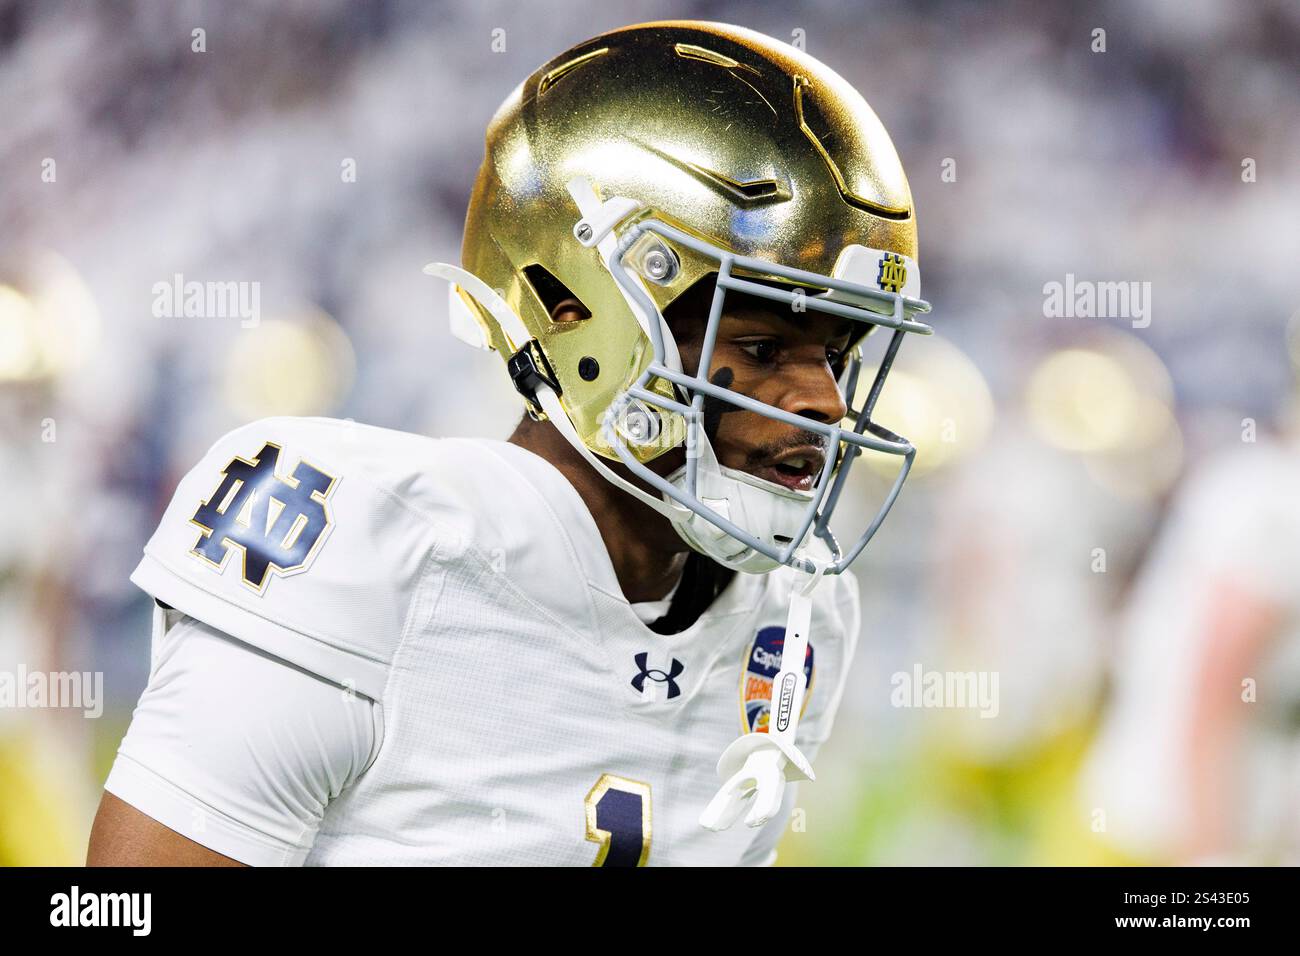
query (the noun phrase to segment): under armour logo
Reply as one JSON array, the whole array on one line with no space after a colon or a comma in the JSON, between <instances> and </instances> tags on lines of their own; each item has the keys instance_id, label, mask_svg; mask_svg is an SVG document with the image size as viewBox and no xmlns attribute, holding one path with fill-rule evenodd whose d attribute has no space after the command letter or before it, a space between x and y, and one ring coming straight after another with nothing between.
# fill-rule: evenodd
<instances>
[{"instance_id":1,"label":"under armour logo","mask_svg":"<svg viewBox=\"0 0 1300 956\"><path fill-rule=\"evenodd\" d=\"M305 462L299 462L290 477L282 477L276 473L281 447L267 441L253 460L236 457L224 468L222 481L211 497L198 508L190 521L204 531L191 552L221 570L232 551L242 551L242 581L260 594L264 591L271 569L281 574L304 570L331 524L325 503L337 480Z\"/></svg>"},{"instance_id":2,"label":"under armour logo","mask_svg":"<svg viewBox=\"0 0 1300 956\"><path fill-rule=\"evenodd\" d=\"M674 679L684 671L684 664L677 659L673 658L668 672L647 666L648 652L641 652L635 655L634 660L639 671L631 680L631 685L640 693L644 693L644 684L647 679L659 683L666 684L668 688L667 699L671 699L680 695L680 688Z\"/></svg>"}]
</instances>

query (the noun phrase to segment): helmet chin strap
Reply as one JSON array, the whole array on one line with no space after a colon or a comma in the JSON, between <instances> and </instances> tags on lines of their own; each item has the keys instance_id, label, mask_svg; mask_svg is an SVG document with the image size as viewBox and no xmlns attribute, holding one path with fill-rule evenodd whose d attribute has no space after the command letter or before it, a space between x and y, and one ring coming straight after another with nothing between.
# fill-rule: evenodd
<instances>
[{"instance_id":1,"label":"helmet chin strap","mask_svg":"<svg viewBox=\"0 0 1300 956\"><path fill-rule=\"evenodd\" d=\"M616 473L598 456L589 449L578 435L560 404L559 399L549 387L543 384L536 389L537 400L551 421L574 449L603 477L665 517L675 525L692 517L694 513L689 509L651 494Z\"/></svg>"},{"instance_id":2,"label":"helmet chin strap","mask_svg":"<svg viewBox=\"0 0 1300 956\"><path fill-rule=\"evenodd\" d=\"M740 470L720 465L707 433L698 423L690 422L687 427L695 430L692 444L696 452L696 484L690 488L688 463L671 474L667 480L683 493L694 493L697 499L720 516L773 545L792 541L814 496L784 488ZM694 513L692 518L675 526L678 533L693 549L734 570L750 573L765 573L780 566L779 562L763 554L698 513Z\"/></svg>"},{"instance_id":3,"label":"helmet chin strap","mask_svg":"<svg viewBox=\"0 0 1300 956\"><path fill-rule=\"evenodd\" d=\"M747 827L759 827L771 820L780 811L787 781L814 780L815 776L808 760L797 747L795 741L807 685L804 667L811 625L812 605L811 594L823 577L826 565L812 558L816 564L816 573L796 572L792 588L785 632L781 669L773 679L767 733L750 732L734 740L721 755L716 769L723 783L698 820L703 827L716 831L728 830L743 814Z\"/></svg>"}]
</instances>

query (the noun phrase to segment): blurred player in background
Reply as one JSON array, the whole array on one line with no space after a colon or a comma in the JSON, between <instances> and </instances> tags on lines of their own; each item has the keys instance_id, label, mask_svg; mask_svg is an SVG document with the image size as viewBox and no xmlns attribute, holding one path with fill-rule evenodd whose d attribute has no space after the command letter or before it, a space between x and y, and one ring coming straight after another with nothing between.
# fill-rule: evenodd
<instances>
[{"instance_id":1,"label":"blurred player in background","mask_svg":"<svg viewBox=\"0 0 1300 956\"><path fill-rule=\"evenodd\" d=\"M1134 859L1155 863L1300 864L1300 432L1293 404L1280 432L1257 431L1254 420L1242 421L1241 442L1203 461L1183 482L1137 582L1120 631L1113 700L1084 782L1083 801L1103 815L1105 840ZM1292 358L1300 357L1300 328L1292 321Z\"/></svg>"}]
</instances>

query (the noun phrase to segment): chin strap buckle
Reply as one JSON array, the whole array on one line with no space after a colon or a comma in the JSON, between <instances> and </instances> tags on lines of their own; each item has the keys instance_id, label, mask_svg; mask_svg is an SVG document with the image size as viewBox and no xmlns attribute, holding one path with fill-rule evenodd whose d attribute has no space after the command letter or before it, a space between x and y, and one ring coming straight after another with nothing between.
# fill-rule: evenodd
<instances>
[{"instance_id":1,"label":"chin strap buckle","mask_svg":"<svg viewBox=\"0 0 1300 956\"><path fill-rule=\"evenodd\" d=\"M531 339L507 360L508 373L517 391L528 401L530 414L536 420L544 420L545 416L537 399L537 388L542 387L548 388L556 395L561 394L561 389L536 339Z\"/></svg>"}]
</instances>

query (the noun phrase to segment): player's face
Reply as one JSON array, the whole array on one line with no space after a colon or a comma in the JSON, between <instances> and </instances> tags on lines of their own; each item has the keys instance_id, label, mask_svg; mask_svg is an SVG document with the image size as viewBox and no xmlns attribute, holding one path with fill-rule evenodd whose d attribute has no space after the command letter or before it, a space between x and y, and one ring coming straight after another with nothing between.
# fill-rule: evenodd
<instances>
[{"instance_id":1,"label":"player's face","mask_svg":"<svg viewBox=\"0 0 1300 956\"><path fill-rule=\"evenodd\" d=\"M727 309L721 319L708 377L711 382L793 414L826 424L840 421L848 412L836 378L855 323L812 311L798 313L748 304ZM721 401L705 399L705 428L720 464L802 492L811 490L828 453L826 439L812 431L798 428ZM689 371L697 368L704 322L688 322L677 336L684 367Z\"/></svg>"},{"instance_id":2,"label":"player's face","mask_svg":"<svg viewBox=\"0 0 1300 956\"><path fill-rule=\"evenodd\" d=\"M799 416L826 423L841 421L847 410L836 379L855 323L814 311L787 312L761 300L734 295L726 301L708 375L710 382ZM791 426L725 402L706 398L704 406L705 428L720 464L796 490L810 491L829 451L825 439L814 432ZM693 373L697 368L713 288L702 283L673 306L669 319L685 369ZM551 314L556 322L588 318L589 314L577 299L566 299ZM656 467L665 473L679 467L684 457L680 449L657 460Z\"/></svg>"}]
</instances>

